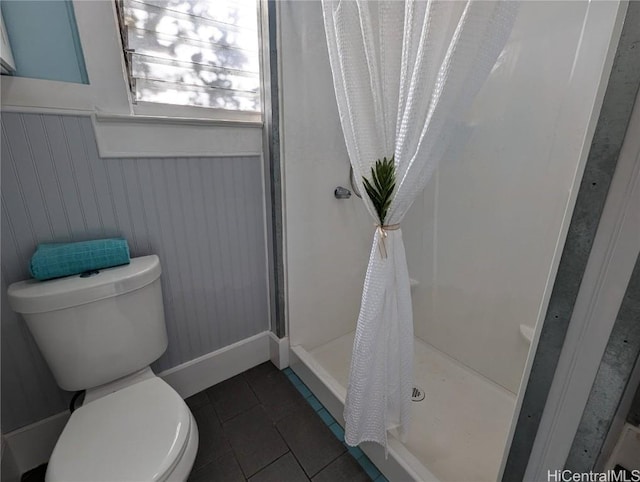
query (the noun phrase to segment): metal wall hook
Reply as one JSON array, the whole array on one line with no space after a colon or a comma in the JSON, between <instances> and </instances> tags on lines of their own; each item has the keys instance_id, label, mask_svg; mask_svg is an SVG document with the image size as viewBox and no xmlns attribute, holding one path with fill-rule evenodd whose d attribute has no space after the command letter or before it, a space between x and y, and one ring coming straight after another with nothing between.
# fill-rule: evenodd
<instances>
[{"instance_id":1,"label":"metal wall hook","mask_svg":"<svg viewBox=\"0 0 640 482\"><path fill-rule=\"evenodd\" d=\"M348 189L341 186L338 186L334 191L334 195L336 199L349 199L351 196L351 191Z\"/></svg>"}]
</instances>

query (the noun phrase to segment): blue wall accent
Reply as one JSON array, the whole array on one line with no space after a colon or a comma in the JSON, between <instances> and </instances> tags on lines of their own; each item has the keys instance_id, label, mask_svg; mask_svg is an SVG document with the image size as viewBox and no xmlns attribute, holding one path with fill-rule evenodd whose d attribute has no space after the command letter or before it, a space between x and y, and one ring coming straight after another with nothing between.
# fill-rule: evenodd
<instances>
[{"instance_id":1,"label":"blue wall accent","mask_svg":"<svg viewBox=\"0 0 640 482\"><path fill-rule=\"evenodd\" d=\"M15 76L87 84L89 83L77 28L75 16L71 0L40 0L36 1L14 0L3 0L0 5L16 66Z\"/></svg>"}]
</instances>

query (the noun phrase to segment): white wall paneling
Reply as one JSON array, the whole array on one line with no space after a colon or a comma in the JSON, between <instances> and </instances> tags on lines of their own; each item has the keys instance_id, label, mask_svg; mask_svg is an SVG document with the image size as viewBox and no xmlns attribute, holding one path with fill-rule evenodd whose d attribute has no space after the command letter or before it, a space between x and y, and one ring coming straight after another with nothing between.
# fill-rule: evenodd
<instances>
[{"instance_id":1,"label":"white wall paneling","mask_svg":"<svg viewBox=\"0 0 640 482\"><path fill-rule=\"evenodd\" d=\"M218 157L253 157L262 155L262 122L228 121L216 121L211 119L170 117L118 115L98 114L92 116L100 156L121 158L134 157L150 157L209 156L213 153Z\"/></svg>"}]
</instances>

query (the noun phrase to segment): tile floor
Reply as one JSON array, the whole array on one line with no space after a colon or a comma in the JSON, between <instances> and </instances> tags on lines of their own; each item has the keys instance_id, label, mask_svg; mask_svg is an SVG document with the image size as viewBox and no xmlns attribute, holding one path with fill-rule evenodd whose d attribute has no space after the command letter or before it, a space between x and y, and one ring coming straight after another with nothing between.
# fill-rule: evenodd
<instances>
[{"instance_id":1,"label":"tile floor","mask_svg":"<svg viewBox=\"0 0 640 482\"><path fill-rule=\"evenodd\" d=\"M254 482L339 482L344 481L355 482L366 481L385 482L386 480L360 449L348 447L343 442L344 431L290 368L280 372L272 363L267 362L199 393L186 400L198 424L200 439L198 452L189 481ZM22 481L37 482L44 480L45 467L40 467L23 475Z\"/></svg>"}]
</instances>

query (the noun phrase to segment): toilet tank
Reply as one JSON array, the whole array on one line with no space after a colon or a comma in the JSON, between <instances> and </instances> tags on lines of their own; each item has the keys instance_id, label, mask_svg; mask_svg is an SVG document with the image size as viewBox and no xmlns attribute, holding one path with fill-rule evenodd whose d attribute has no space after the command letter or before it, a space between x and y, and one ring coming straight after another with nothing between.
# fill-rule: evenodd
<instances>
[{"instance_id":1,"label":"toilet tank","mask_svg":"<svg viewBox=\"0 0 640 482\"><path fill-rule=\"evenodd\" d=\"M9 302L14 311L21 313L54 375L59 386L65 390L74 391L96 387L145 368L165 352L167 341L160 279L161 269L159 259L156 254L132 259L129 265L102 270L88 277L73 276L46 281L27 280L12 284L8 291Z\"/></svg>"}]
</instances>

